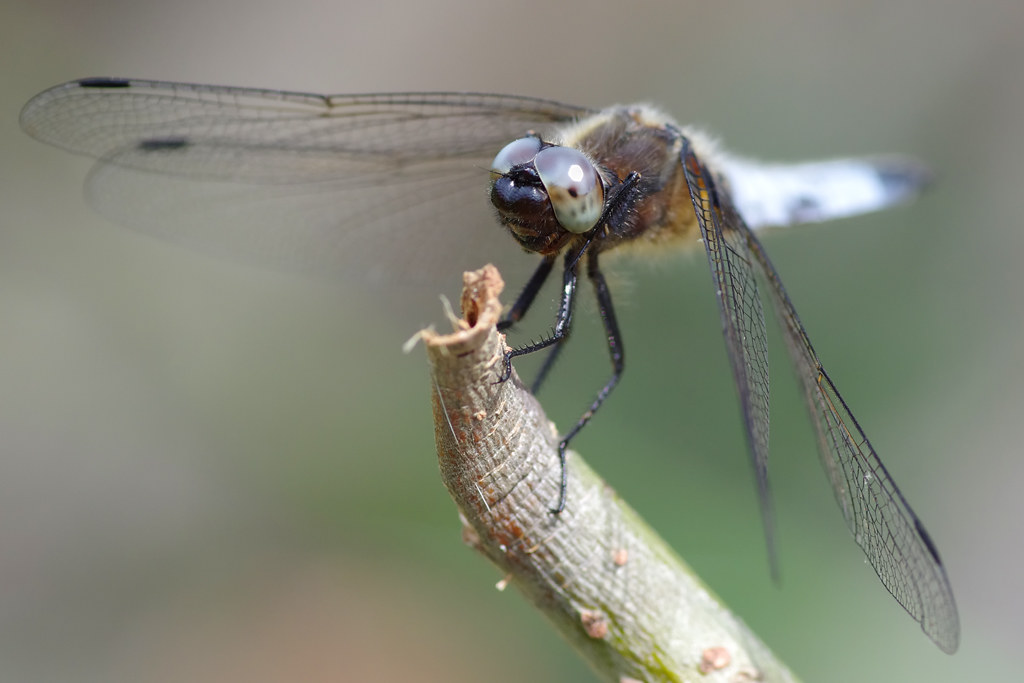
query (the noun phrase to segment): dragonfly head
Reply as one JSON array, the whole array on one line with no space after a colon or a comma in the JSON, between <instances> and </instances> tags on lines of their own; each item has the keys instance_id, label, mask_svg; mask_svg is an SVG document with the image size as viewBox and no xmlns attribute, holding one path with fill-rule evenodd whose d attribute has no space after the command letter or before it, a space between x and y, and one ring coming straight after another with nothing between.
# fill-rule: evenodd
<instances>
[{"instance_id":1,"label":"dragonfly head","mask_svg":"<svg viewBox=\"0 0 1024 683\"><path fill-rule=\"evenodd\" d=\"M604 184L595 165L578 149L545 143L535 136L527 136L511 143L501 150L492 163L491 201L497 209L500 220L526 249L544 254L558 251L575 236L589 231L596 225L604 209Z\"/></svg>"}]
</instances>

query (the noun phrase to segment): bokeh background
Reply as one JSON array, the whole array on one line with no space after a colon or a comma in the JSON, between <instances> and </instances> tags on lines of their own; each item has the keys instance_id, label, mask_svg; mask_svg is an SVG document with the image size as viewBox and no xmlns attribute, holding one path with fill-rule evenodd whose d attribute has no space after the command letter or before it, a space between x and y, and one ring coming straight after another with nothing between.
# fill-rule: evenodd
<instances>
[{"instance_id":1,"label":"bokeh background","mask_svg":"<svg viewBox=\"0 0 1024 683\"><path fill-rule=\"evenodd\" d=\"M939 652L885 593L846 532L816 458L812 436L780 339L773 337L773 482L778 520L782 586L769 579L753 485L709 279L700 254L625 272L620 316L629 354L626 378L600 416L574 444L805 681L1012 680L1022 671L1022 464L1019 431L1024 392L1021 346L1024 237L1024 7L1014 2L791 2L469 3L188 0L172 3L12 0L0 7L0 136L0 680L72 682L285 681L589 681L595 677L514 591L498 593L496 571L461 544L456 512L438 479L429 416L430 392L421 353L402 356L400 345L425 322L443 322L440 306L415 319L383 310L370 292L239 265L168 245L103 221L84 203L81 187L90 162L38 144L17 129L18 108L39 90L74 77L110 75L332 92L408 90L484 90L537 95L593 106L636 100L656 101L683 121L705 124L737 151L774 160L899 150L933 165L940 181L923 202L897 211L770 235L766 243L820 354L882 456L942 550L962 613L963 647L953 658ZM562 426L574 418L607 372L593 317L581 317L573 348L541 398Z\"/></svg>"}]
</instances>

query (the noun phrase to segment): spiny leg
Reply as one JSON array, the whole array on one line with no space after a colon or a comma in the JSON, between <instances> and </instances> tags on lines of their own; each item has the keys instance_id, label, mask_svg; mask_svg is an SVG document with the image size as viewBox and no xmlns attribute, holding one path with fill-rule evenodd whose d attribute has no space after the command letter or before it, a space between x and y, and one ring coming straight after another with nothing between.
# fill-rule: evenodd
<instances>
[{"instance_id":1,"label":"spiny leg","mask_svg":"<svg viewBox=\"0 0 1024 683\"><path fill-rule=\"evenodd\" d=\"M598 264L598 251L588 252L587 267L587 275L593 284L598 303L599 313L604 326L613 369L612 376L598 393L594 401L572 429L564 436L559 445L559 455L561 476L558 505L550 511L557 514L563 511L565 506L567 486L567 477L565 452L569 442L587 423L610 394L619 381L624 368L624 349L612 302L610 291Z\"/></svg>"},{"instance_id":2,"label":"spiny leg","mask_svg":"<svg viewBox=\"0 0 1024 683\"><path fill-rule=\"evenodd\" d=\"M571 333L570 329L558 343L553 346L546 356L530 388L531 393L536 395L551 369L557 360L561 352L565 347Z\"/></svg>"},{"instance_id":3,"label":"spiny leg","mask_svg":"<svg viewBox=\"0 0 1024 683\"><path fill-rule=\"evenodd\" d=\"M550 255L544 257L504 317L497 325L499 331L505 331L509 329L524 317L550 274L557 256ZM553 347L546 357L531 386L531 393L537 394L540 387L565 345L568 334L560 342Z\"/></svg>"},{"instance_id":4,"label":"spiny leg","mask_svg":"<svg viewBox=\"0 0 1024 683\"><path fill-rule=\"evenodd\" d=\"M565 268L563 274L563 287L554 327L551 335L538 341L505 352L503 374L498 378L499 383L507 380L511 375L511 360L516 357L528 354L559 343L568 333L571 324L574 300L578 279L578 261L583 252L590 243L592 238L586 241L579 249L568 252L565 257Z\"/></svg>"}]
</instances>

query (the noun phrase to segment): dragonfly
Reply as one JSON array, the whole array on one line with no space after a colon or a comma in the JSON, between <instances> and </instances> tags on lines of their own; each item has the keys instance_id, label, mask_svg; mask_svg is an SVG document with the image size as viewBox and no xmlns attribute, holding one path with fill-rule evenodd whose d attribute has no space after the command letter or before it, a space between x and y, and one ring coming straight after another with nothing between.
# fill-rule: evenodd
<instances>
[{"instance_id":1,"label":"dragonfly","mask_svg":"<svg viewBox=\"0 0 1024 683\"><path fill-rule=\"evenodd\" d=\"M112 78L88 78L52 87L28 101L21 113L21 127L36 139L97 160L85 184L90 202L111 219L164 238L255 263L357 279L371 286L431 280L513 254L531 254L534 271L499 325L504 330L521 321L561 257L563 280L552 334L506 353L500 380L509 378L513 358L549 348L534 388L538 388L568 338L581 271L593 285L611 356L612 375L559 446L562 479L555 513L565 507L565 450L620 380L625 365L622 338L600 262L603 254L704 244L753 467L772 567L774 526L768 482L769 390L766 329L759 281L773 305L815 429L820 457L846 524L886 589L945 653L956 651L961 628L951 586L934 542L885 467L822 364L755 229L840 218L910 201L929 181L927 169L912 160L891 156L768 165L730 154L698 128L681 125L649 105L617 106L599 110L530 97L472 93L401 93L328 96L284 91ZM509 234L521 249L509 249Z\"/></svg>"}]
</instances>

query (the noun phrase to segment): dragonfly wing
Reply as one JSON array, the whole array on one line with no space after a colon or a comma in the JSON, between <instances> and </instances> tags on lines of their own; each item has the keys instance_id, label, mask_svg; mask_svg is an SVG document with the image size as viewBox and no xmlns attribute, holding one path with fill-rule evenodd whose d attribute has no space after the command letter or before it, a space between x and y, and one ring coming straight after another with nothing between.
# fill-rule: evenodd
<instances>
[{"instance_id":1,"label":"dragonfly wing","mask_svg":"<svg viewBox=\"0 0 1024 683\"><path fill-rule=\"evenodd\" d=\"M328 96L280 91L138 80L86 79L53 87L30 100L21 112L21 126L33 137L76 153L162 173L209 179L291 183L342 176L352 177L349 167L375 162L387 170L442 157L482 159L488 164L500 147L520 134L588 114L590 110L535 98L471 93L413 93ZM164 153L191 147L206 147L203 166L173 164ZM282 167L239 162L259 161L262 154L286 165ZM144 153L115 157L133 149Z\"/></svg>"},{"instance_id":2,"label":"dragonfly wing","mask_svg":"<svg viewBox=\"0 0 1024 683\"><path fill-rule=\"evenodd\" d=\"M117 222L205 250L273 266L337 275L371 283L389 280L434 282L514 251L495 222L486 195L489 162L505 143L532 130L543 134L589 110L538 99L496 95L447 93L326 96L278 91L133 80L91 79L60 85L33 98L21 113L22 128L42 141L100 160L88 180L88 196L100 211Z\"/></svg>"},{"instance_id":3,"label":"dragonfly wing","mask_svg":"<svg viewBox=\"0 0 1024 683\"><path fill-rule=\"evenodd\" d=\"M959 623L956 605L945 570L933 541L891 477L820 362L774 267L754 233L747 231L749 248L764 274L817 434L821 459L847 525L885 587L942 650L950 654L957 649L959 641Z\"/></svg>"},{"instance_id":4,"label":"dragonfly wing","mask_svg":"<svg viewBox=\"0 0 1024 683\"><path fill-rule=\"evenodd\" d=\"M772 574L777 578L778 572L774 544L774 524L767 470L769 438L769 380L766 330L763 309L756 282L752 256L749 251L746 236L749 231L727 197L719 193L715 178L693 151L688 140L684 136L681 158L715 286L728 353L740 399L742 413L755 473Z\"/></svg>"}]
</instances>

